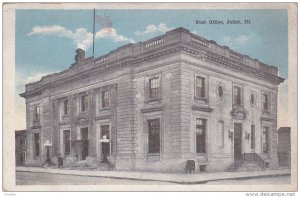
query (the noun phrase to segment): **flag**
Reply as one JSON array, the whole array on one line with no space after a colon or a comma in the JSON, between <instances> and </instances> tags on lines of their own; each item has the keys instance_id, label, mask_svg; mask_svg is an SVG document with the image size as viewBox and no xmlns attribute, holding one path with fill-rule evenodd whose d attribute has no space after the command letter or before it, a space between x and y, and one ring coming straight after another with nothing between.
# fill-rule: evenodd
<instances>
[{"instance_id":1,"label":"flag","mask_svg":"<svg viewBox=\"0 0 300 197\"><path fill-rule=\"evenodd\" d=\"M111 21L109 16L105 16L103 17L95 15L95 22L99 23L102 27L103 28L109 32L113 31L112 30L112 21Z\"/></svg>"},{"instance_id":2,"label":"flag","mask_svg":"<svg viewBox=\"0 0 300 197\"><path fill-rule=\"evenodd\" d=\"M102 27L104 29L109 33L111 33L112 29L112 21L111 21L109 16L104 16L106 15L102 16L104 17L98 16L95 14L96 10L94 8L93 23L93 55L94 57L94 53L95 47L94 48L95 42L95 22L99 23Z\"/></svg>"}]
</instances>

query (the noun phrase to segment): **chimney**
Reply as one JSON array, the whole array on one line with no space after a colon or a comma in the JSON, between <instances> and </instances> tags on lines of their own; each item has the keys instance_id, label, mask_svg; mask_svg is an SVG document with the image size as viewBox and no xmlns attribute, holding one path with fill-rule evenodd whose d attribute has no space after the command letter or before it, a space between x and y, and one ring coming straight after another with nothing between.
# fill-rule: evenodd
<instances>
[{"instance_id":1,"label":"chimney","mask_svg":"<svg viewBox=\"0 0 300 197\"><path fill-rule=\"evenodd\" d=\"M84 60L85 58L85 51L79 48L76 50L75 61L77 63L78 63Z\"/></svg>"}]
</instances>

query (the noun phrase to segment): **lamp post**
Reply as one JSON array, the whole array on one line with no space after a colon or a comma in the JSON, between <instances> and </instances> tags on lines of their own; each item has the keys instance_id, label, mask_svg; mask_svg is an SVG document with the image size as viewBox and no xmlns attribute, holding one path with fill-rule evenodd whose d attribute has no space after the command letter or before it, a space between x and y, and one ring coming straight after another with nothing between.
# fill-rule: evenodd
<instances>
[{"instance_id":1,"label":"lamp post","mask_svg":"<svg viewBox=\"0 0 300 197\"><path fill-rule=\"evenodd\" d=\"M45 163L50 164L52 163L50 158L50 154L49 150L52 145L50 141L48 139L44 144L44 145L47 150L47 157L45 161Z\"/></svg>"}]
</instances>

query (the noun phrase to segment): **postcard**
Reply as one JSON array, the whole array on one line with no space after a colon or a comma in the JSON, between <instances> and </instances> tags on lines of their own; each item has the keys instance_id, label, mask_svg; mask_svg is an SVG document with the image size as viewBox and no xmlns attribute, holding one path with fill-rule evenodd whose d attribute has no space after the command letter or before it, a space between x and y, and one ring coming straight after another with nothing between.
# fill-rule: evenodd
<instances>
[{"instance_id":1,"label":"postcard","mask_svg":"<svg viewBox=\"0 0 300 197\"><path fill-rule=\"evenodd\" d=\"M116 3L4 3L3 9L3 191L277 191L294 192L297 188L297 3Z\"/></svg>"}]
</instances>

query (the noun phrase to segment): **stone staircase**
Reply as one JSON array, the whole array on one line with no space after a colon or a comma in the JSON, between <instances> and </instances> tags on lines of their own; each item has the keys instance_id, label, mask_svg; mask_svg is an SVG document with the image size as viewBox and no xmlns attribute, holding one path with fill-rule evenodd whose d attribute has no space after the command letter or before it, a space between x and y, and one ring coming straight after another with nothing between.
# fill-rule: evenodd
<instances>
[{"instance_id":1,"label":"stone staircase","mask_svg":"<svg viewBox=\"0 0 300 197\"><path fill-rule=\"evenodd\" d=\"M108 162L102 163L104 162L99 162L92 164L94 165L89 165L87 161L86 160L82 160L64 166L64 168L80 170L87 170L104 171L110 171L115 169L114 165L112 163Z\"/></svg>"},{"instance_id":2,"label":"stone staircase","mask_svg":"<svg viewBox=\"0 0 300 197\"><path fill-rule=\"evenodd\" d=\"M265 166L266 166L264 161L258 154L254 153L244 153L240 159L234 161L234 163L229 166L226 171L228 172L243 171L258 171L265 170Z\"/></svg>"}]
</instances>

